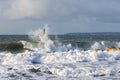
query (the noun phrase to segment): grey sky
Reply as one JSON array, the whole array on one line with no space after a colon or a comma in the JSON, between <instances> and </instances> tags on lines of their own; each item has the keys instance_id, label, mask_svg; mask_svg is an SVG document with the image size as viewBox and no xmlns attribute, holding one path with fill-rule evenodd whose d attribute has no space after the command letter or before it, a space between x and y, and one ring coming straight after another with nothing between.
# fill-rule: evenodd
<instances>
[{"instance_id":1,"label":"grey sky","mask_svg":"<svg viewBox=\"0 0 120 80\"><path fill-rule=\"evenodd\" d=\"M25 34L32 30L39 29L37 28L41 28L45 25L43 24L48 24L50 29L50 33L55 34L67 33L74 32L120 32L120 0L0 0L0 34Z\"/></svg>"}]
</instances>

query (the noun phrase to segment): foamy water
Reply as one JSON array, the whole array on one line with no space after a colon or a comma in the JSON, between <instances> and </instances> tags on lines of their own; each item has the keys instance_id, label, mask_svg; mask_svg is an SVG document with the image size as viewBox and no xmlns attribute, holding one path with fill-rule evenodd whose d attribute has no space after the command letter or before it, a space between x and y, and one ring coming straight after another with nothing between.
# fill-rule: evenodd
<instances>
[{"instance_id":1,"label":"foamy water","mask_svg":"<svg viewBox=\"0 0 120 80\"><path fill-rule=\"evenodd\" d=\"M34 43L23 41L21 42L24 44L24 48L28 48L31 50L25 50L24 52L20 52L16 54L9 52L5 52L5 51L0 53L0 79L3 80L14 80L12 79L19 80L64 80L99 80L103 79L105 80L110 79L108 80L116 79L120 79L120 54L120 50L113 50L107 51L104 49L108 46L114 45L115 47L119 47L119 42L115 43L110 43L102 41L103 42L97 42L93 43L93 45L86 50L76 47L76 48L71 45L72 44L62 45L55 45L53 41L49 39L46 32L45 35L42 35L43 33L41 29L38 30L31 33L34 34L29 38L36 39L32 41L39 41L41 42Z\"/></svg>"}]
</instances>

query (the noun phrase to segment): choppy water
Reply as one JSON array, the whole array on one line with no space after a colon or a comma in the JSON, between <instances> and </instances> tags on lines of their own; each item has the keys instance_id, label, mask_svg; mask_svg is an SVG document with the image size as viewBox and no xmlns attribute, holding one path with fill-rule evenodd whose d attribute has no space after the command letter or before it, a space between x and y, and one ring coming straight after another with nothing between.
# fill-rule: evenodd
<instances>
[{"instance_id":1,"label":"choppy water","mask_svg":"<svg viewBox=\"0 0 120 80\"><path fill-rule=\"evenodd\" d=\"M0 80L14 80L12 79L19 80L108 80L106 79L113 80L119 80L120 78L120 49L120 33L79 33L60 35L51 35L47 36L47 34L43 37L39 36L41 30L35 31L35 33L31 38L36 40L30 40L30 36L26 35L1 35L0 38ZM111 50L106 50L106 47L110 47ZM40 37L41 41L34 41L39 39Z\"/></svg>"},{"instance_id":2,"label":"choppy water","mask_svg":"<svg viewBox=\"0 0 120 80\"><path fill-rule=\"evenodd\" d=\"M91 47L94 43L98 42L100 45L102 41L103 43L104 41L104 45L108 46L117 47L115 46L119 47L120 45L119 46L120 42L119 44L120 40L120 33L72 33L74 34L70 33L72 34L58 35L49 35L49 38L56 44L58 44L58 42L63 45L67 45L70 44L74 47L78 47L83 49L87 49ZM32 42L29 38L29 36L27 35L0 35L0 50L2 50L4 48L4 44L5 46L9 43L11 43L11 45L14 43L16 43L22 40L25 41ZM15 46L17 46L16 44ZM3 48L1 48L2 46Z\"/></svg>"}]
</instances>

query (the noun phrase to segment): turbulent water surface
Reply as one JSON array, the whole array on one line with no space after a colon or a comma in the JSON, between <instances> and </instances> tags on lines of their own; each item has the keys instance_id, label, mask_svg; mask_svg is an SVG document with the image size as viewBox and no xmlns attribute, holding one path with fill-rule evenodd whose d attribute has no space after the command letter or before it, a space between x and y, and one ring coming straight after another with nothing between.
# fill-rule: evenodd
<instances>
[{"instance_id":1,"label":"turbulent water surface","mask_svg":"<svg viewBox=\"0 0 120 80\"><path fill-rule=\"evenodd\" d=\"M48 36L47 33L43 35L42 30L36 30L36 31L31 34L33 35L1 35L0 38L0 80L119 80L120 78L120 64L120 34L118 33L73 33L62 35L52 35Z\"/></svg>"}]
</instances>

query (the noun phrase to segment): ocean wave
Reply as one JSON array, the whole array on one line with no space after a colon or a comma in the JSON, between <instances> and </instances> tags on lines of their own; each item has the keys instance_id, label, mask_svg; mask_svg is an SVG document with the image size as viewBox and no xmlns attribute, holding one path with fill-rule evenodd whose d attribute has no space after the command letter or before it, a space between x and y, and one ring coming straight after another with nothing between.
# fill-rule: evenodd
<instances>
[{"instance_id":1,"label":"ocean wave","mask_svg":"<svg viewBox=\"0 0 120 80\"><path fill-rule=\"evenodd\" d=\"M19 51L23 50L23 46L25 46L20 42L9 42L5 43L0 43L0 51Z\"/></svg>"},{"instance_id":2,"label":"ocean wave","mask_svg":"<svg viewBox=\"0 0 120 80\"><path fill-rule=\"evenodd\" d=\"M34 49L38 48L36 49L43 48L43 44L39 41L34 42L30 41L19 40L21 41L13 42L6 42L0 43L0 49L1 53L3 51L18 52L21 52L25 50L35 51L34 50Z\"/></svg>"},{"instance_id":3,"label":"ocean wave","mask_svg":"<svg viewBox=\"0 0 120 80\"><path fill-rule=\"evenodd\" d=\"M5 51L0 52L0 78L0 79L4 78L2 79L8 80L5 78L14 79L19 79L23 80L30 79L37 79L35 80L42 79L53 79L57 77L58 80L61 79L79 79L83 78L88 79L95 80L99 78L107 80L108 77L112 78L115 77L119 78L120 72L120 42L113 41L109 41L83 42L59 42L59 41L55 43L55 42L48 38L47 34L38 36L43 33L42 32L40 29L39 31L35 31L35 35L33 31L32 39L37 38L34 40L29 41L21 40L17 42L1 43L0 44L0 49ZM14 54L13 55L14 50L25 50L22 52L17 52L17 54ZM6 52L6 50L11 51L13 51L13 52ZM40 30L40 34L39 32Z\"/></svg>"},{"instance_id":4,"label":"ocean wave","mask_svg":"<svg viewBox=\"0 0 120 80\"><path fill-rule=\"evenodd\" d=\"M42 49L46 49L46 48L50 50L48 51L56 51L60 50L58 51L63 50L61 51L65 50L63 51L67 50L67 51L71 49L73 50L74 49L78 48L84 50L107 50L108 48L112 50L115 49L113 50L117 49L115 50L120 50L120 42L116 42L112 41L113 42L109 41L102 41L96 42L98 41L94 42L72 42L64 43L66 42L61 42L61 44L56 43L54 44L48 45L47 43L45 44L39 41L33 41L35 42L31 41L27 41L21 40L17 42L8 42L0 43L0 51L19 51L17 52L25 50L31 50L31 51Z\"/></svg>"}]
</instances>

